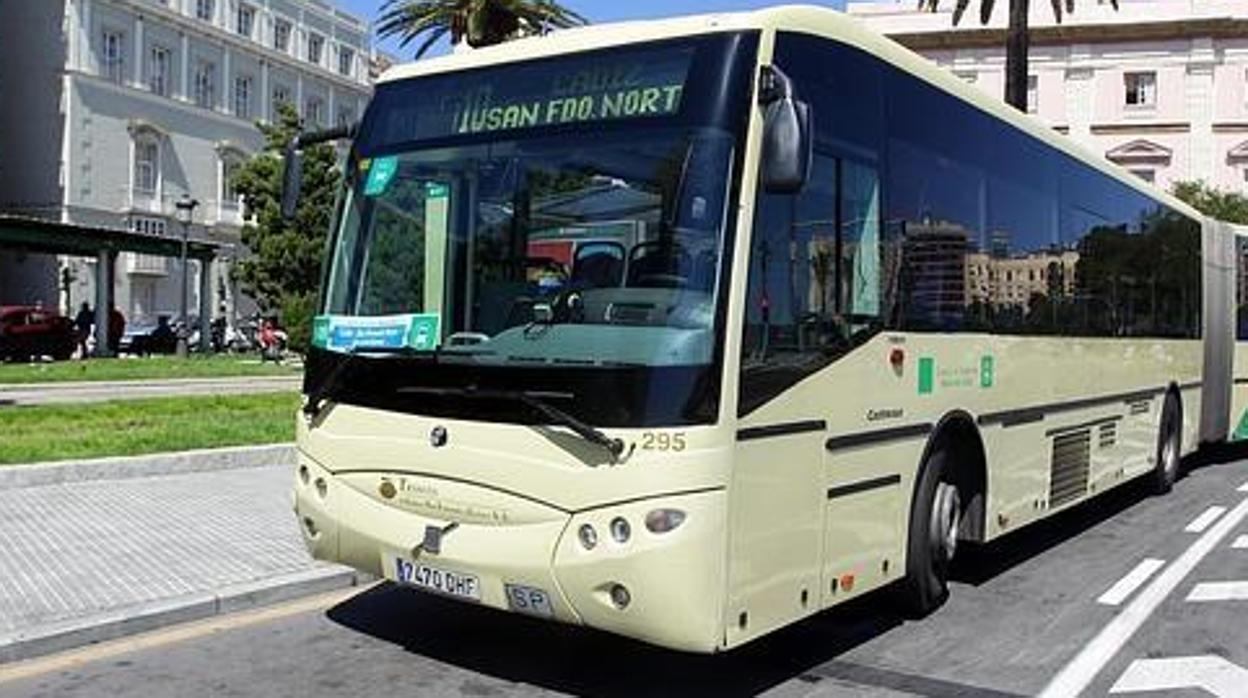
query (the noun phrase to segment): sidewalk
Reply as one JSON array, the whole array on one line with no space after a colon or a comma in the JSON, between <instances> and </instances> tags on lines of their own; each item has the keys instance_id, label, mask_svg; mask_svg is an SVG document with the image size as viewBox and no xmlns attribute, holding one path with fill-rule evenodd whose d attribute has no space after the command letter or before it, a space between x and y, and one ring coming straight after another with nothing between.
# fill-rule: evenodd
<instances>
[{"instance_id":1,"label":"sidewalk","mask_svg":"<svg viewBox=\"0 0 1248 698\"><path fill-rule=\"evenodd\" d=\"M268 466L120 480L100 480L0 490L0 663L242 608L358 583L355 573L342 567L313 562L304 549L290 506L290 466Z\"/></svg>"},{"instance_id":2,"label":"sidewalk","mask_svg":"<svg viewBox=\"0 0 1248 698\"><path fill-rule=\"evenodd\" d=\"M0 385L0 406L91 402L169 396L245 394L299 390L302 380L302 375L284 376L251 376L156 380L101 381Z\"/></svg>"}]
</instances>

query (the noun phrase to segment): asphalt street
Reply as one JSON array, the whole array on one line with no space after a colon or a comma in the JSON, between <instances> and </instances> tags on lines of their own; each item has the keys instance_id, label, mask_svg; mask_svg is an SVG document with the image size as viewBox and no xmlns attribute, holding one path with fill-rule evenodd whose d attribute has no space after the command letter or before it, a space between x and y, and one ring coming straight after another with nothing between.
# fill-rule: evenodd
<instances>
[{"instance_id":1,"label":"asphalt street","mask_svg":"<svg viewBox=\"0 0 1248 698\"><path fill-rule=\"evenodd\" d=\"M111 696L529 696L559 694L614 696L968 696L1248 695L1248 460L1195 468L1167 497L1152 497L1135 484L987 547L965 550L958 561L951 601L927 619L906 622L893 610L886 593L859 600L724 655L704 657L672 653L597 632L549 624L435 598L389 585L221 619L205 626L178 628L23 664L0 666L0 698Z\"/></svg>"},{"instance_id":2,"label":"asphalt street","mask_svg":"<svg viewBox=\"0 0 1248 698\"><path fill-rule=\"evenodd\" d=\"M229 395L289 391L298 389L302 380L302 374L287 376L261 376L160 380L115 381L27 384L0 386L0 406L20 406L108 401L126 399L197 395Z\"/></svg>"}]
</instances>

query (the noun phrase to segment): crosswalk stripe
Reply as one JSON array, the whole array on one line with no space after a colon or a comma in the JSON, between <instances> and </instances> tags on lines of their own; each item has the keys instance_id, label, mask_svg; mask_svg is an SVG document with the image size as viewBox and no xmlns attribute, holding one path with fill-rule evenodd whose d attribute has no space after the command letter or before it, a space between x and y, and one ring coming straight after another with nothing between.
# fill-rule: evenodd
<instances>
[{"instance_id":1,"label":"crosswalk stripe","mask_svg":"<svg viewBox=\"0 0 1248 698\"><path fill-rule=\"evenodd\" d=\"M1240 492L1248 492L1248 482L1246 482L1238 488L1239 493Z\"/></svg>"},{"instance_id":2,"label":"crosswalk stripe","mask_svg":"<svg viewBox=\"0 0 1248 698\"><path fill-rule=\"evenodd\" d=\"M1190 533L1201 533L1218 519L1227 510L1223 507L1219 506L1211 506L1203 512L1186 526L1184 530Z\"/></svg>"},{"instance_id":3,"label":"crosswalk stripe","mask_svg":"<svg viewBox=\"0 0 1248 698\"><path fill-rule=\"evenodd\" d=\"M1197 584L1189 594L1185 600L1194 602L1248 600L1248 581L1230 581L1228 582L1206 582Z\"/></svg>"},{"instance_id":4,"label":"crosswalk stripe","mask_svg":"<svg viewBox=\"0 0 1248 698\"><path fill-rule=\"evenodd\" d=\"M1105 605L1116 606L1120 604L1151 577L1156 571L1165 565L1165 560L1151 558L1143 560L1125 576L1120 579L1097 599L1098 603Z\"/></svg>"},{"instance_id":5,"label":"crosswalk stripe","mask_svg":"<svg viewBox=\"0 0 1248 698\"><path fill-rule=\"evenodd\" d=\"M1248 535L1241 535L1236 538L1231 547L1234 549L1248 549Z\"/></svg>"},{"instance_id":6,"label":"crosswalk stripe","mask_svg":"<svg viewBox=\"0 0 1248 698\"><path fill-rule=\"evenodd\" d=\"M1110 693L1166 691L1188 688L1199 688L1220 697L1240 696L1244 685L1248 680L1248 671L1219 656L1199 656L1134 660L1111 688Z\"/></svg>"}]
</instances>

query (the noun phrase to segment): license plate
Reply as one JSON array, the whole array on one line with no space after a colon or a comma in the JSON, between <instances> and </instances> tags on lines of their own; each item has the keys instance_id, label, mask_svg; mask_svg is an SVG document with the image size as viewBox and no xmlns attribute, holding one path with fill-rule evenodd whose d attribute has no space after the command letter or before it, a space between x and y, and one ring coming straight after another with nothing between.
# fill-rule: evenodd
<instances>
[{"instance_id":1,"label":"license plate","mask_svg":"<svg viewBox=\"0 0 1248 698\"><path fill-rule=\"evenodd\" d=\"M543 589L519 585L505 584L505 590L509 609L516 612L548 618L554 616L549 596Z\"/></svg>"},{"instance_id":2,"label":"license plate","mask_svg":"<svg viewBox=\"0 0 1248 698\"><path fill-rule=\"evenodd\" d=\"M394 557L395 581L457 598L480 601L480 581L475 575L445 570L406 560L401 557Z\"/></svg>"}]
</instances>

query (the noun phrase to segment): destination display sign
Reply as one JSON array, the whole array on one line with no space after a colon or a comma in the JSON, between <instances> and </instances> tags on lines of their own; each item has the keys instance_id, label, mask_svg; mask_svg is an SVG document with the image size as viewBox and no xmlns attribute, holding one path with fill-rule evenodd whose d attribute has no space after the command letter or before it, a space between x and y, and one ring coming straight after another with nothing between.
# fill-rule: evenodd
<instances>
[{"instance_id":1,"label":"destination display sign","mask_svg":"<svg viewBox=\"0 0 1248 698\"><path fill-rule=\"evenodd\" d=\"M382 141L392 143L571 124L678 115L681 109L694 51L688 46L647 49L587 58L569 58L538 61L464 73L415 79L382 85L378 88L376 109Z\"/></svg>"}]
</instances>

